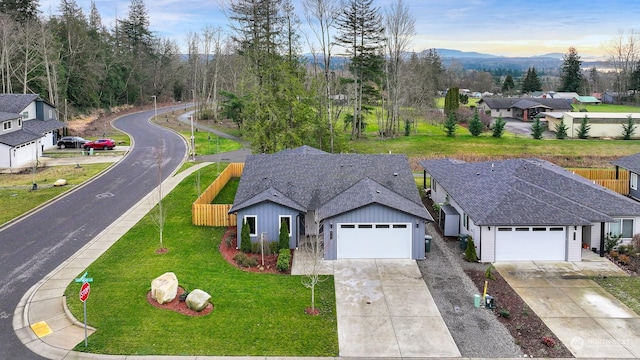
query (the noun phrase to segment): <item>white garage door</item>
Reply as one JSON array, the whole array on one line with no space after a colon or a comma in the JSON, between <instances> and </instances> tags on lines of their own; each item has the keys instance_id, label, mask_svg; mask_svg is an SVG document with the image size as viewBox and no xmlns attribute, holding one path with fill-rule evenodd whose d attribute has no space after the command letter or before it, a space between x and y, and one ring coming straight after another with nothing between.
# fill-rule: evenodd
<instances>
[{"instance_id":1,"label":"white garage door","mask_svg":"<svg viewBox=\"0 0 640 360\"><path fill-rule=\"evenodd\" d=\"M411 258L411 223L399 223L351 224L339 223L337 226L337 258L403 258L407 259Z\"/></svg>"},{"instance_id":2,"label":"white garage door","mask_svg":"<svg viewBox=\"0 0 640 360\"><path fill-rule=\"evenodd\" d=\"M538 260L549 260L564 261L566 258L566 236L564 227L498 227L496 238L496 261L515 261Z\"/></svg>"}]
</instances>

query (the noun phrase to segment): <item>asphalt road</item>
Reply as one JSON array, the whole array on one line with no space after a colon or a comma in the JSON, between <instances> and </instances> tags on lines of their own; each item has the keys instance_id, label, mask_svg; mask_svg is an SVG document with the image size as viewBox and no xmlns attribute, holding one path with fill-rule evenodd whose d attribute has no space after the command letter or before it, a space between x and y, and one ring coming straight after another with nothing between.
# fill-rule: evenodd
<instances>
[{"instance_id":1,"label":"asphalt road","mask_svg":"<svg viewBox=\"0 0 640 360\"><path fill-rule=\"evenodd\" d=\"M114 122L114 126L131 135L133 141L130 153L106 173L60 199L46 206L17 222L0 230L0 359L32 359L41 358L25 347L13 331L13 313L22 296L36 283L93 238L158 185L158 157L162 163L162 179L166 178L178 167L187 154L186 142L178 135L169 130L153 125L147 121L155 114L153 110L124 116ZM175 108L162 108L158 113L171 111ZM163 149L161 157L156 149Z\"/></svg>"}]
</instances>

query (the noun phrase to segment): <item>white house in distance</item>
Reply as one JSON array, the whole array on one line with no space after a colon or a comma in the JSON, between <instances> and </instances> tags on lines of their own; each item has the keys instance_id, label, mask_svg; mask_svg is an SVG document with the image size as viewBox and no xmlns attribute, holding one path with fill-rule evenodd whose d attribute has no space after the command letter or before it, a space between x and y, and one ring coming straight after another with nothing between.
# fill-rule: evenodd
<instances>
[{"instance_id":1,"label":"white house in distance","mask_svg":"<svg viewBox=\"0 0 640 360\"><path fill-rule=\"evenodd\" d=\"M608 138L614 138L621 137L623 133L623 124L627 125L629 115L633 119L636 126L640 129L640 113L619 113L597 112L545 112L542 113L547 121L549 130L555 131L557 125L562 122L568 127L567 136L570 138L576 138L582 121L585 116L588 118L588 123L590 126L589 137ZM640 139L640 131L637 129L631 138Z\"/></svg>"},{"instance_id":2,"label":"white house in distance","mask_svg":"<svg viewBox=\"0 0 640 360\"><path fill-rule=\"evenodd\" d=\"M58 134L57 130L64 127L64 123L56 119L55 107L35 94L0 94L0 168L16 168L23 167L38 159L45 148L55 146Z\"/></svg>"}]
</instances>

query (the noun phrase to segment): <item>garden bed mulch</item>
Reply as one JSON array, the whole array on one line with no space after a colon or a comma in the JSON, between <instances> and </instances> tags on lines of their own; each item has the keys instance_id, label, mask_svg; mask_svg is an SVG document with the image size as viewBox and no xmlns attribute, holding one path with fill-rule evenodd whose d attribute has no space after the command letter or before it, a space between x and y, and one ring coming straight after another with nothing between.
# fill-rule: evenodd
<instances>
[{"instance_id":1,"label":"garden bed mulch","mask_svg":"<svg viewBox=\"0 0 640 360\"><path fill-rule=\"evenodd\" d=\"M178 291L176 297L171 301L164 304L159 304L156 300L152 298L151 291L148 292L146 297L149 304L157 308L167 309L184 315L191 316L202 316L210 314L214 310L214 305L210 302L203 310L199 312L191 309L187 306L185 301L180 301L180 297L185 291L182 287L178 287Z\"/></svg>"},{"instance_id":2,"label":"garden bed mulch","mask_svg":"<svg viewBox=\"0 0 640 360\"><path fill-rule=\"evenodd\" d=\"M242 267L234 260L234 256L242 251L236 249L237 245L237 232L235 227L228 227L225 233L219 247L220 252L224 259L230 264L242 270L259 273L278 274L290 274L291 263L288 270L284 272L278 271L276 267L278 254L264 255L264 265L263 262L263 257L259 254L246 254L247 256L256 258L258 265L250 267ZM293 252L291 258L293 258Z\"/></svg>"},{"instance_id":3,"label":"garden bed mulch","mask_svg":"<svg viewBox=\"0 0 640 360\"><path fill-rule=\"evenodd\" d=\"M515 342L528 357L543 358L570 358L575 357L533 311L528 306L496 270L491 273L495 276L495 280L488 280L488 293L495 298L495 309L487 311L493 311L501 323L506 327L513 337ZM465 272L478 288L480 294L484 293L485 271L465 269Z\"/></svg>"},{"instance_id":4,"label":"garden bed mulch","mask_svg":"<svg viewBox=\"0 0 640 360\"><path fill-rule=\"evenodd\" d=\"M632 276L640 276L640 256L637 254L627 254L627 261L621 262L620 259L620 255L614 256L610 253L605 255L609 260L627 273Z\"/></svg>"}]
</instances>

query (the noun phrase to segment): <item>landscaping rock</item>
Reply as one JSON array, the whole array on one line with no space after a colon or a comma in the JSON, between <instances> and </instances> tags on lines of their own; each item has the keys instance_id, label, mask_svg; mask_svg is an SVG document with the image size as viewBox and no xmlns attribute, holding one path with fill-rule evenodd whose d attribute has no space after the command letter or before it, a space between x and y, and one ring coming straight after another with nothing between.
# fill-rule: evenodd
<instances>
[{"instance_id":1,"label":"landscaping rock","mask_svg":"<svg viewBox=\"0 0 640 360\"><path fill-rule=\"evenodd\" d=\"M66 179L59 179L55 181L53 185L54 187L65 186L67 183Z\"/></svg>"},{"instance_id":2,"label":"landscaping rock","mask_svg":"<svg viewBox=\"0 0 640 360\"><path fill-rule=\"evenodd\" d=\"M208 293L204 291L199 289L195 289L189 293L186 299L186 305L191 309L197 311L201 311L205 309L208 304L211 297Z\"/></svg>"},{"instance_id":3,"label":"landscaping rock","mask_svg":"<svg viewBox=\"0 0 640 360\"><path fill-rule=\"evenodd\" d=\"M151 284L151 294L152 298L158 302L159 304L163 304L172 301L176 297L178 288L178 280L176 276L173 272L168 272L153 280Z\"/></svg>"}]
</instances>

